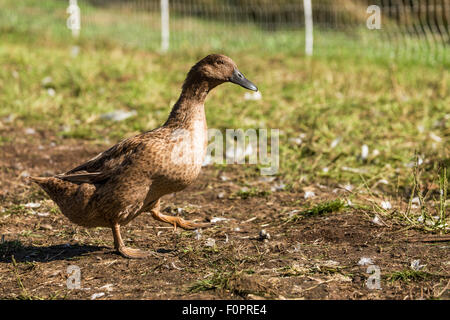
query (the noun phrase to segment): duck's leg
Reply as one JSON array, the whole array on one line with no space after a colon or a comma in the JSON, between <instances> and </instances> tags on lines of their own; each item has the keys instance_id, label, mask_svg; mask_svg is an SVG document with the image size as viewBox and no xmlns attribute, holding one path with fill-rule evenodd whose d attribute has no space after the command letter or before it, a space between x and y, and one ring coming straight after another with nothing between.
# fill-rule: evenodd
<instances>
[{"instance_id":1,"label":"duck's leg","mask_svg":"<svg viewBox=\"0 0 450 320\"><path fill-rule=\"evenodd\" d=\"M179 227L183 229L191 230L203 227L207 227L211 225L207 223L195 223L190 221L184 220L184 219L180 217L176 217L165 215L160 212L160 202L158 199L155 204L151 209L150 211L153 218L159 221L161 221L173 225L175 231L176 230L178 226Z\"/></svg>"},{"instance_id":2,"label":"duck's leg","mask_svg":"<svg viewBox=\"0 0 450 320\"><path fill-rule=\"evenodd\" d=\"M120 232L120 226L118 223L114 224L112 228L114 240L114 244L117 251L123 256L127 258L133 259L144 258L148 257L148 253L142 250L129 248L125 246L122 238Z\"/></svg>"}]
</instances>

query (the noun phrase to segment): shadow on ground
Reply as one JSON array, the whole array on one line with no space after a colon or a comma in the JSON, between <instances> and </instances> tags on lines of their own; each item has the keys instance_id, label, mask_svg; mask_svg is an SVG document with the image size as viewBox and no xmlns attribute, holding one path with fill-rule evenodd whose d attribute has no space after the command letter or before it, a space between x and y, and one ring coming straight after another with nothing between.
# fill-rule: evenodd
<instances>
[{"instance_id":1,"label":"shadow on ground","mask_svg":"<svg viewBox=\"0 0 450 320\"><path fill-rule=\"evenodd\" d=\"M71 245L67 244L46 246L47 247L25 246L18 240L13 241L7 241L0 244L0 263L10 263L13 259L17 262L48 262L62 260L66 260L81 256L92 252L101 251L107 247L92 246L90 245Z\"/></svg>"}]
</instances>

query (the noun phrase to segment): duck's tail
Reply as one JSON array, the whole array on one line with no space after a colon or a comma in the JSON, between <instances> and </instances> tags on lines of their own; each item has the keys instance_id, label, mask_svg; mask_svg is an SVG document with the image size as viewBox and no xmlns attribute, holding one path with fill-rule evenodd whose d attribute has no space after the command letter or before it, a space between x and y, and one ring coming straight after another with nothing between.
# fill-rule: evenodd
<instances>
[{"instance_id":1,"label":"duck's tail","mask_svg":"<svg viewBox=\"0 0 450 320\"><path fill-rule=\"evenodd\" d=\"M31 177L31 176L27 178L31 181L39 185L42 189L47 192L52 199L53 199L53 192L57 192L57 190L54 190L57 185L55 185L55 178L53 177Z\"/></svg>"},{"instance_id":2,"label":"duck's tail","mask_svg":"<svg viewBox=\"0 0 450 320\"><path fill-rule=\"evenodd\" d=\"M73 184L69 182L64 181L55 177L31 177L30 175L29 180L39 185L54 201L58 203L58 198L71 195L76 192L78 186Z\"/></svg>"},{"instance_id":3,"label":"duck's tail","mask_svg":"<svg viewBox=\"0 0 450 320\"><path fill-rule=\"evenodd\" d=\"M53 200L58 203L57 199L56 199L60 193L66 191L56 178L52 177L35 177L29 176L28 179L33 182L39 185L50 197Z\"/></svg>"},{"instance_id":4,"label":"duck's tail","mask_svg":"<svg viewBox=\"0 0 450 320\"><path fill-rule=\"evenodd\" d=\"M48 181L49 178L47 177L34 177L30 176L27 178L31 181L36 183L40 185Z\"/></svg>"},{"instance_id":5,"label":"duck's tail","mask_svg":"<svg viewBox=\"0 0 450 320\"><path fill-rule=\"evenodd\" d=\"M62 213L72 221L78 224L88 226L89 221L89 217L83 214L91 198L95 191L95 186L87 184L80 185L65 181L56 177L29 177L29 180L38 184L59 207Z\"/></svg>"}]
</instances>

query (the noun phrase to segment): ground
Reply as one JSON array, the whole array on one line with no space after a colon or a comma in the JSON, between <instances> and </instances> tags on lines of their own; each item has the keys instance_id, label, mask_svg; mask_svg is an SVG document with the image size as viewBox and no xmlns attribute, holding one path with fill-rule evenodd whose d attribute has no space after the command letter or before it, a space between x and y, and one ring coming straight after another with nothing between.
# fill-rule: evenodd
<instances>
[{"instance_id":1,"label":"ground","mask_svg":"<svg viewBox=\"0 0 450 320\"><path fill-rule=\"evenodd\" d=\"M272 32L238 24L232 30L219 23L193 18L173 18L174 35L169 53L157 53L158 29L149 31L145 21L156 21L153 14L140 12L137 20L129 12L100 7L90 8L91 19L78 40L71 40L66 25L66 3L48 0L48 6L40 6L38 1L7 1L0 3L0 66L0 292L0 299L450 299L449 223L450 137L450 75L448 46L436 55L427 54L418 38L410 41L420 45L419 51L402 43L379 50L371 46L374 33L329 33L316 30L314 57L304 57L300 30ZM205 165L197 181L184 191L162 198L162 208L169 214L211 223L212 227L196 231L175 230L143 214L122 229L127 245L150 251L148 260L128 260L115 253L110 229L88 229L71 224L42 190L27 180L28 176L48 176L69 170L123 139L163 124L179 94L186 73L195 62L214 51L231 56L243 74L258 86L262 96L245 96L245 89L227 83L213 90L205 103L209 129L279 129L280 169L272 176L261 176L259 165ZM80 289L68 289L74 274L68 274L68 266L78 266L81 277ZM211 31L209 46L202 36L194 37L196 42L182 41L200 30ZM130 112L131 117L121 121L111 120L111 112ZM146 45L140 35L148 36Z\"/></svg>"},{"instance_id":2,"label":"ground","mask_svg":"<svg viewBox=\"0 0 450 320\"><path fill-rule=\"evenodd\" d=\"M318 203L338 197L345 198L348 191L324 186L316 189L317 196L311 204L304 199L304 193L281 191L245 197L234 182L242 179L238 166L222 169L209 167L204 170L196 183L184 191L165 197L162 206L167 212L179 214L185 218L209 221L214 218L225 218L200 232L177 230L155 221L149 214L143 214L124 228L124 238L130 246L148 250L152 255L146 260L127 260L113 250L111 230L105 228L87 229L72 224L54 208L54 204L34 185L30 185L25 176L45 172L49 174L67 170L77 159L87 159L102 151L101 147L69 140L63 145L51 144L52 137L45 133L37 133L40 144L18 138L16 146L2 146L1 167L11 169L2 171L2 192L7 191L12 196L38 202L41 206L34 209L16 206L15 211L0 217L0 233L7 239L2 245L0 253L0 297L10 299L91 299L94 294L105 293L97 299L408 299L449 298L450 267L448 242L424 242L424 233L392 222L374 224L372 213L344 205L339 211L304 217L296 221L287 219L293 210ZM363 257L368 258L380 269L380 289L369 289L366 284L368 266L358 264ZM72 265L79 266L81 273L81 289L67 289L68 267ZM272 183L256 179L248 182L251 186L266 189ZM426 271L411 272L410 263L419 259ZM269 235L269 239L262 239L259 232L264 229Z\"/></svg>"}]
</instances>

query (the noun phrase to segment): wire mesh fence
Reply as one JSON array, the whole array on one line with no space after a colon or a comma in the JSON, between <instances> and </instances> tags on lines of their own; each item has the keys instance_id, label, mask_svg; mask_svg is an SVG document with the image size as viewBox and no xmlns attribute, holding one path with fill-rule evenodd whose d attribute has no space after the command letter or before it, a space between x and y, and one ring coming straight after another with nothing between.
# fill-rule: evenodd
<instances>
[{"instance_id":1,"label":"wire mesh fence","mask_svg":"<svg viewBox=\"0 0 450 320\"><path fill-rule=\"evenodd\" d=\"M141 47L153 50L176 50L206 48L231 51L237 49L256 48L268 51L295 51L300 53L305 51L305 5L308 1L300 0L143 0L43 0L38 2L44 13L37 10L26 10L27 6L37 7L30 1L21 2L23 13L14 12L3 14L12 24L27 20L23 25L32 29L50 19L48 16L43 18L43 13L60 20L60 24L51 24L51 32L65 34L67 14L66 9L70 2L80 8L81 27L80 38L94 38L98 41L113 41L125 45ZM448 49L450 42L450 0L311 0L312 8L312 20L315 55L361 54L424 59L437 62L448 61Z\"/></svg>"}]
</instances>

